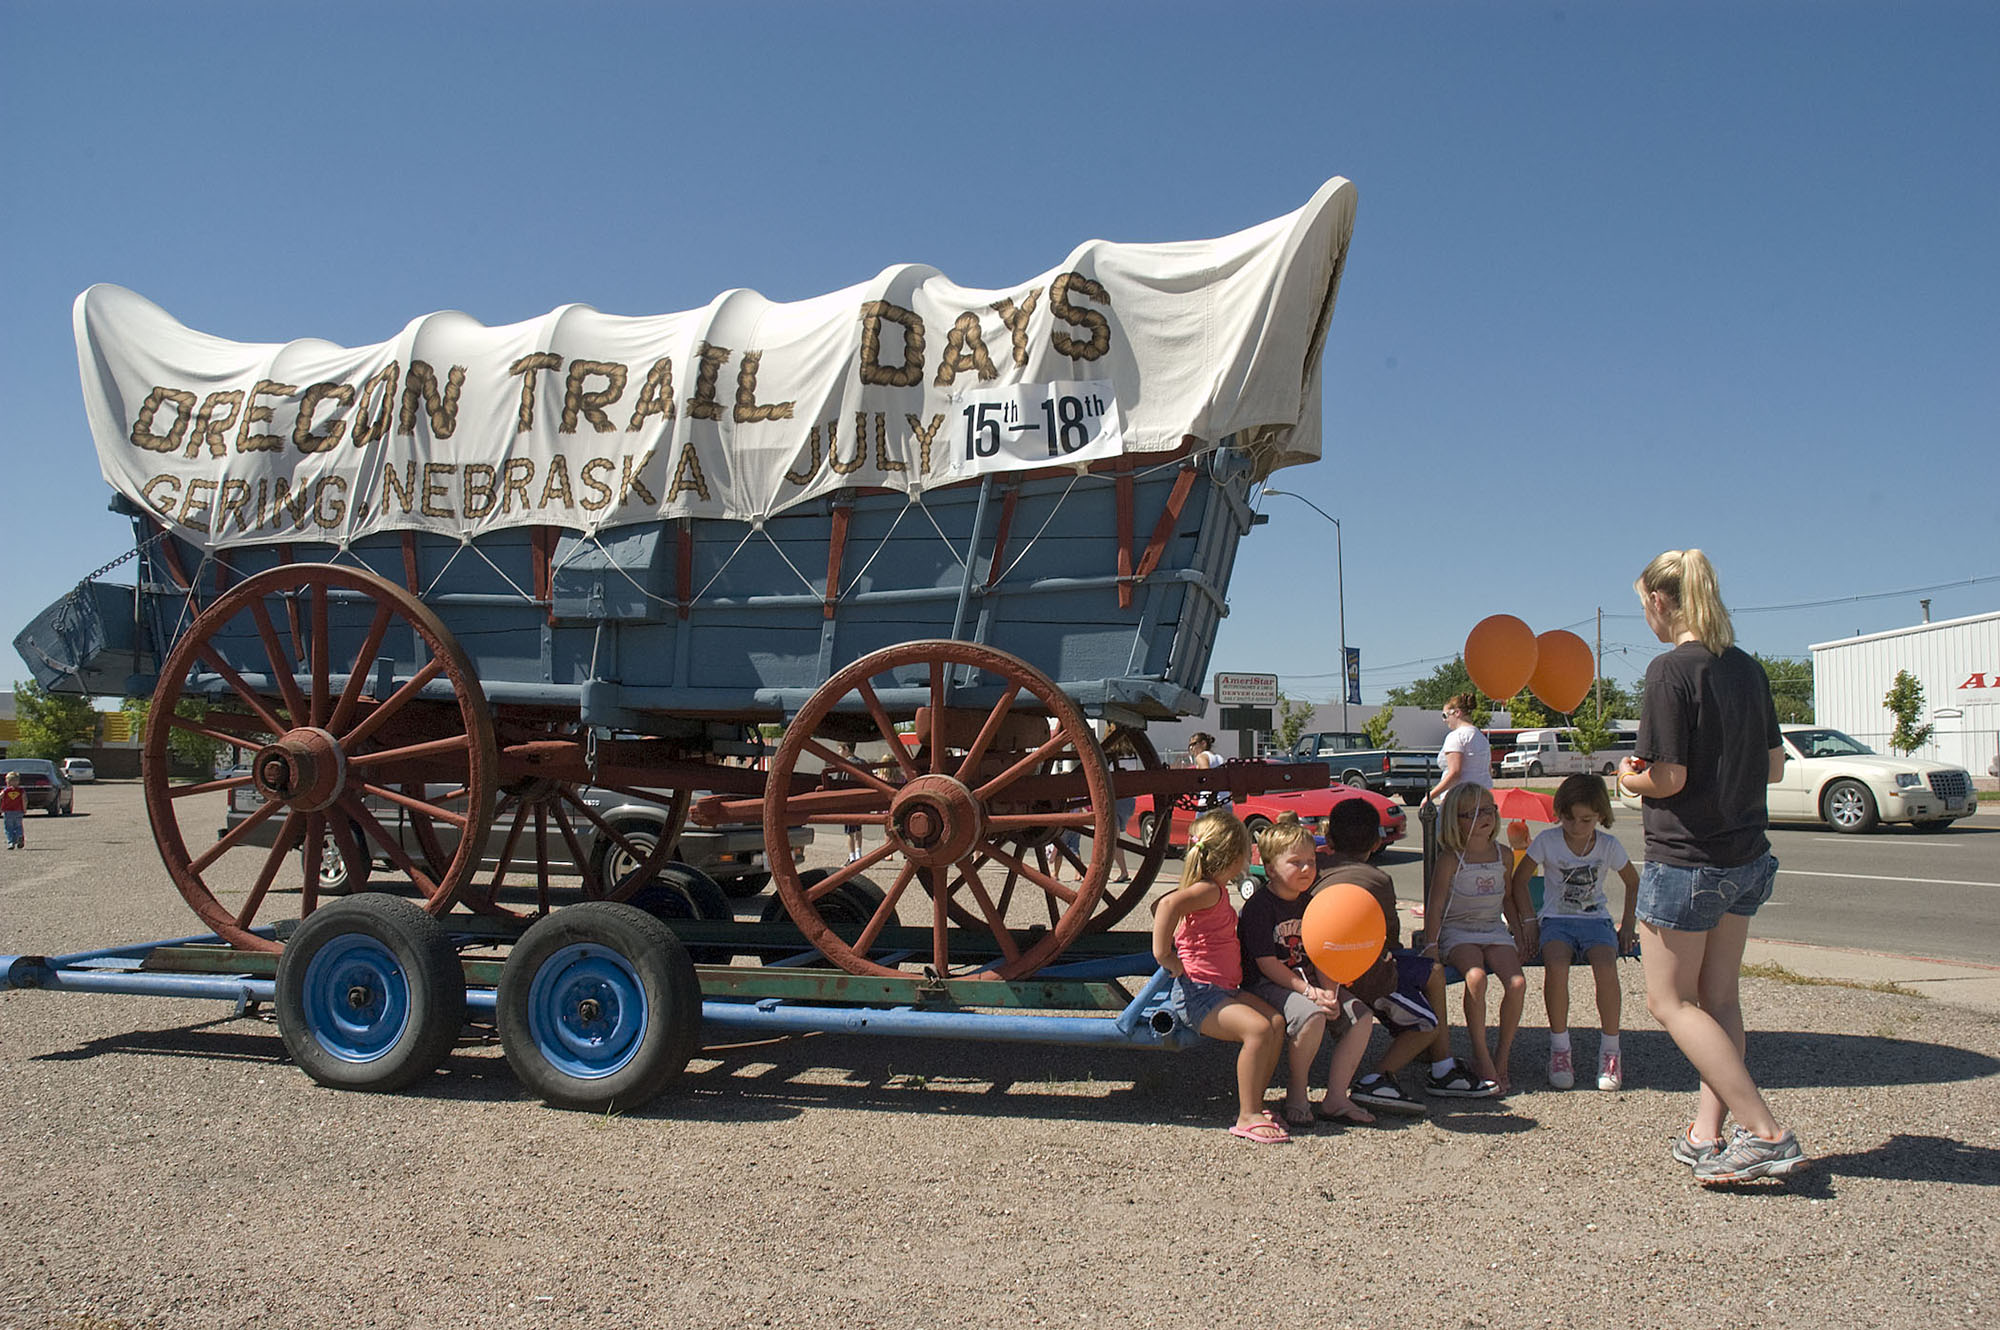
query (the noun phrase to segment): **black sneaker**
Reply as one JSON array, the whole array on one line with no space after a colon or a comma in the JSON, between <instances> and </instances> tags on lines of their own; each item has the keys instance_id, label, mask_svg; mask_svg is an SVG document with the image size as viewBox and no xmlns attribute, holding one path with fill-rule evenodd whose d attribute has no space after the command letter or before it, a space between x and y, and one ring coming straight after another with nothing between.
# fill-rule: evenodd
<instances>
[{"instance_id":1,"label":"black sneaker","mask_svg":"<svg viewBox=\"0 0 2000 1330\"><path fill-rule=\"evenodd\" d=\"M1349 1097L1354 1102L1373 1109L1401 1115L1420 1116L1426 1114L1424 1107L1404 1092L1399 1083L1393 1078L1377 1073L1364 1078L1352 1086Z\"/></svg>"},{"instance_id":2,"label":"black sneaker","mask_svg":"<svg viewBox=\"0 0 2000 1330\"><path fill-rule=\"evenodd\" d=\"M1497 1096L1500 1090L1494 1081L1476 1079L1461 1065L1455 1065L1452 1069L1442 1077L1427 1072L1425 1080L1426 1093L1437 1097L1484 1098Z\"/></svg>"}]
</instances>

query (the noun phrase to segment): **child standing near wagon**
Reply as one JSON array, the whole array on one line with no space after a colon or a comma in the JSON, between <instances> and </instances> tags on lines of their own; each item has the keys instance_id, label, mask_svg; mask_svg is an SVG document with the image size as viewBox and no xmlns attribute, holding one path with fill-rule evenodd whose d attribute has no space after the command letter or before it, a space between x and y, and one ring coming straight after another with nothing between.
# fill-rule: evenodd
<instances>
[{"instance_id":1,"label":"child standing near wagon","mask_svg":"<svg viewBox=\"0 0 2000 1330\"><path fill-rule=\"evenodd\" d=\"M1600 1025L1598 1089L1611 1092L1622 1088L1623 1068L1620 1041L1621 998L1616 959L1636 946L1636 904L1639 875L1622 844L1604 831L1614 820L1607 787L1596 774L1577 774L1561 782L1553 802L1559 824L1534 838L1514 870L1511 886L1517 912L1528 918L1529 884L1539 864L1545 886L1538 920L1528 922L1524 944L1532 951L1537 933L1545 969L1544 990L1550 1033L1549 1084L1564 1090L1575 1084L1569 1024L1569 970L1575 956L1584 956L1593 972ZM1604 882L1615 872L1626 886L1621 921L1614 932Z\"/></svg>"},{"instance_id":2,"label":"child standing near wagon","mask_svg":"<svg viewBox=\"0 0 2000 1330\"><path fill-rule=\"evenodd\" d=\"M1475 1074L1482 1081L1493 1081L1502 1095L1508 1092L1511 1049L1524 1003L1526 982L1520 961L1520 947L1507 915L1511 913L1509 868L1497 842L1499 820L1492 792L1482 784L1460 783L1446 794L1437 830L1439 852L1429 889L1427 917L1439 935L1426 951L1460 970L1464 983L1463 1003ZM1486 995L1490 976L1502 981L1497 1048L1489 1049L1486 1040Z\"/></svg>"},{"instance_id":3,"label":"child standing near wagon","mask_svg":"<svg viewBox=\"0 0 2000 1330\"><path fill-rule=\"evenodd\" d=\"M1246 827L1227 810L1212 810L1195 821L1184 859L1181 886L1155 903L1152 943L1155 959L1174 978L1171 995L1172 1012L1187 1026L1208 1037L1243 1044L1237 1060L1238 1115L1230 1134L1258 1143L1288 1143L1290 1134L1264 1110L1264 1097L1284 1044L1285 1027L1281 1015L1269 1004L1242 991L1242 957L1229 886L1247 870L1251 842Z\"/></svg>"},{"instance_id":4,"label":"child standing near wagon","mask_svg":"<svg viewBox=\"0 0 2000 1330\"><path fill-rule=\"evenodd\" d=\"M24 820L27 807L25 791L22 787L17 772L7 772L4 779L4 786L0 786L0 818L4 819L5 834L8 849L25 848Z\"/></svg>"},{"instance_id":5,"label":"child standing near wagon","mask_svg":"<svg viewBox=\"0 0 2000 1330\"><path fill-rule=\"evenodd\" d=\"M1289 812L1259 835L1257 842L1266 875L1264 885L1245 902L1238 920L1246 991L1276 1009L1284 1020L1289 1074L1284 1117L1294 1127L1311 1126L1316 1118L1347 1123L1371 1123L1375 1117L1352 1101L1348 1088L1365 1053L1376 1020L1366 1004L1341 985L1325 982L1310 963L1303 940L1303 920L1318 871L1314 835ZM1337 1036L1322 1102L1316 1111L1309 1097L1309 1073L1330 1025Z\"/></svg>"}]
</instances>

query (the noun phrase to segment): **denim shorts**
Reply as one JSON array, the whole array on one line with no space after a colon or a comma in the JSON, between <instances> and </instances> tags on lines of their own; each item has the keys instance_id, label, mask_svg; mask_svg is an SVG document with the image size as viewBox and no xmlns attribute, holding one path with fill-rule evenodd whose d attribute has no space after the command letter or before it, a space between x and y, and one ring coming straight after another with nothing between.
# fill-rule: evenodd
<instances>
[{"instance_id":1,"label":"denim shorts","mask_svg":"<svg viewBox=\"0 0 2000 1330\"><path fill-rule=\"evenodd\" d=\"M1169 1006L1175 1017L1190 1029L1199 1032L1208 1017L1223 1006L1241 996L1241 990L1226 988L1181 976L1174 979L1170 995Z\"/></svg>"},{"instance_id":2,"label":"denim shorts","mask_svg":"<svg viewBox=\"0 0 2000 1330\"><path fill-rule=\"evenodd\" d=\"M1608 917L1595 914L1546 916L1540 922L1540 943L1545 950L1549 942L1565 943L1575 957L1583 957L1593 948L1602 946L1617 949L1618 941L1617 934Z\"/></svg>"},{"instance_id":3,"label":"denim shorts","mask_svg":"<svg viewBox=\"0 0 2000 1330\"><path fill-rule=\"evenodd\" d=\"M1741 866L1689 868L1647 861L1641 870L1637 896L1637 918L1658 928L1702 933L1716 927L1726 913L1751 917L1770 898L1779 861L1768 853Z\"/></svg>"}]
</instances>

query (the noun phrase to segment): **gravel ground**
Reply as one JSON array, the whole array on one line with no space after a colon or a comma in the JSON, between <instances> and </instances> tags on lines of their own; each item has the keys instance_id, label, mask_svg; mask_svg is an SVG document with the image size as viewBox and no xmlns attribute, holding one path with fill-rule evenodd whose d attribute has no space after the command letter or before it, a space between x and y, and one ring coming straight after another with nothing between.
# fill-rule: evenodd
<instances>
[{"instance_id":1,"label":"gravel ground","mask_svg":"<svg viewBox=\"0 0 2000 1330\"><path fill-rule=\"evenodd\" d=\"M211 1002L0 992L0 1327L232 1326L757 1325L774 1323L1218 1326L1296 1317L1322 1325L1984 1326L2000 1298L2000 1022L1916 996L1746 980L1756 1071L1815 1159L1794 1179L1705 1192L1665 1152L1695 1089L1692 1074L1643 1011L1636 965L1625 967L1629 1088L1619 1093L1543 1090L1539 992L1516 1054L1516 1093L1504 1103L1446 1102L1426 1120L1306 1134L1288 1147L1258 1147L1228 1137L1231 1054L1217 1047L1176 1055L803 1036L705 1050L682 1085L643 1112L611 1117L554 1112L526 1098L494 1045L466 1043L419 1091L378 1098L321 1090L285 1063L275 1027ZM30 849L0 858L0 952L50 952L196 931L156 860L135 784L80 790L85 817L29 820Z\"/></svg>"}]
</instances>

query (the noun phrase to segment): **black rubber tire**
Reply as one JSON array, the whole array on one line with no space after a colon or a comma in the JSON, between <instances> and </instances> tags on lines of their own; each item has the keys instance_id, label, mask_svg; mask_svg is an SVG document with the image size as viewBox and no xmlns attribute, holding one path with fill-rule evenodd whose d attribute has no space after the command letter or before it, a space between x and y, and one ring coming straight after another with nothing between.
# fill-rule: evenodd
<instances>
[{"instance_id":1,"label":"black rubber tire","mask_svg":"<svg viewBox=\"0 0 2000 1330\"><path fill-rule=\"evenodd\" d=\"M369 890L374 866L372 859L365 851L358 856L358 867L343 854L336 839L328 835L323 846L318 891L321 900L359 894ZM367 845L365 834L358 826L353 826L353 838L356 845Z\"/></svg>"},{"instance_id":2,"label":"black rubber tire","mask_svg":"<svg viewBox=\"0 0 2000 1330\"><path fill-rule=\"evenodd\" d=\"M628 818L615 824L617 830L629 841L642 857L650 853L658 841L661 823L632 820ZM593 852L593 872L608 891L618 884L613 876L613 856L623 857L619 847L607 837L600 836ZM627 862L623 870L628 873L640 866L635 862Z\"/></svg>"},{"instance_id":3,"label":"black rubber tire","mask_svg":"<svg viewBox=\"0 0 2000 1330\"><path fill-rule=\"evenodd\" d=\"M1138 826L1138 839L1142 844L1151 846L1157 824L1157 814L1151 811L1139 815Z\"/></svg>"},{"instance_id":4,"label":"black rubber tire","mask_svg":"<svg viewBox=\"0 0 2000 1330\"><path fill-rule=\"evenodd\" d=\"M1416 807L1421 805L1424 797L1422 793L1407 792L1400 795L1403 805L1410 807Z\"/></svg>"},{"instance_id":5,"label":"black rubber tire","mask_svg":"<svg viewBox=\"0 0 2000 1330\"><path fill-rule=\"evenodd\" d=\"M1862 782L1844 778L1832 782L1823 793L1820 801L1822 815L1835 831L1842 834L1862 834L1873 830L1879 822L1878 809L1872 794Z\"/></svg>"},{"instance_id":6,"label":"black rubber tire","mask_svg":"<svg viewBox=\"0 0 2000 1330\"><path fill-rule=\"evenodd\" d=\"M1266 829L1267 831L1272 824L1270 820L1261 816L1254 815L1244 820L1244 827L1254 842Z\"/></svg>"},{"instance_id":7,"label":"black rubber tire","mask_svg":"<svg viewBox=\"0 0 2000 1330\"><path fill-rule=\"evenodd\" d=\"M1341 779L1341 783L1351 788L1367 789L1367 781L1365 775L1359 772L1346 772Z\"/></svg>"},{"instance_id":8,"label":"black rubber tire","mask_svg":"<svg viewBox=\"0 0 2000 1330\"><path fill-rule=\"evenodd\" d=\"M656 871L653 880L627 897L627 903L671 925L675 920L734 921L734 911L721 886L699 870L683 863L669 862ZM692 963L702 965L728 965L735 959L733 949L712 946L695 946L687 949Z\"/></svg>"},{"instance_id":9,"label":"black rubber tire","mask_svg":"<svg viewBox=\"0 0 2000 1330\"><path fill-rule=\"evenodd\" d=\"M602 1112L630 1111L645 1105L679 1077L700 1046L701 992L691 960L666 923L626 903L588 900L556 911L532 925L516 944L503 968L497 994L496 1023L505 1057L524 1086L552 1107ZM588 998L589 986L581 981L564 988L573 964L609 966L620 972L644 1005L639 1017L629 1056L600 1075L577 1075L556 1064L537 1040L537 1030L555 1011L558 1019L590 1020L565 993ZM557 993L537 995L536 980L552 961L565 966L565 972L545 977ZM533 1010L538 1000L545 1004L539 1014Z\"/></svg>"},{"instance_id":10,"label":"black rubber tire","mask_svg":"<svg viewBox=\"0 0 2000 1330\"><path fill-rule=\"evenodd\" d=\"M750 899L761 893L771 881L770 871L762 870L716 881L724 895L732 900Z\"/></svg>"},{"instance_id":11,"label":"black rubber tire","mask_svg":"<svg viewBox=\"0 0 2000 1330\"><path fill-rule=\"evenodd\" d=\"M1531 778L1540 778L1544 773L1544 768L1538 761L1530 763L1525 774Z\"/></svg>"},{"instance_id":12,"label":"black rubber tire","mask_svg":"<svg viewBox=\"0 0 2000 1330\"><path fill-rule=\"evenodd\" d=\"M318 1084L340 1089L390 1091L403 1088L433 1072L450 1052L465 1023L465 984L459 959L444 925L409 900L378 894L367 894L336 901L314 911L299 924L279 958L274 1006L280 1034L294 1062ZM332 947L352 947L358 938L378 945L369 952L392 956L405 991L407 1016L382 1049L355 1057L353 1040L345 1057L329 1045L340 1043L343 1036L326 1021L323 1004L314 1001L308 985L347 983L335 970L314 971L314 962ZM337 951L326 961L329 968L339 962ZM351 992L363 992L363 984L353 981Z\"/></svg>"}]
</instances>

